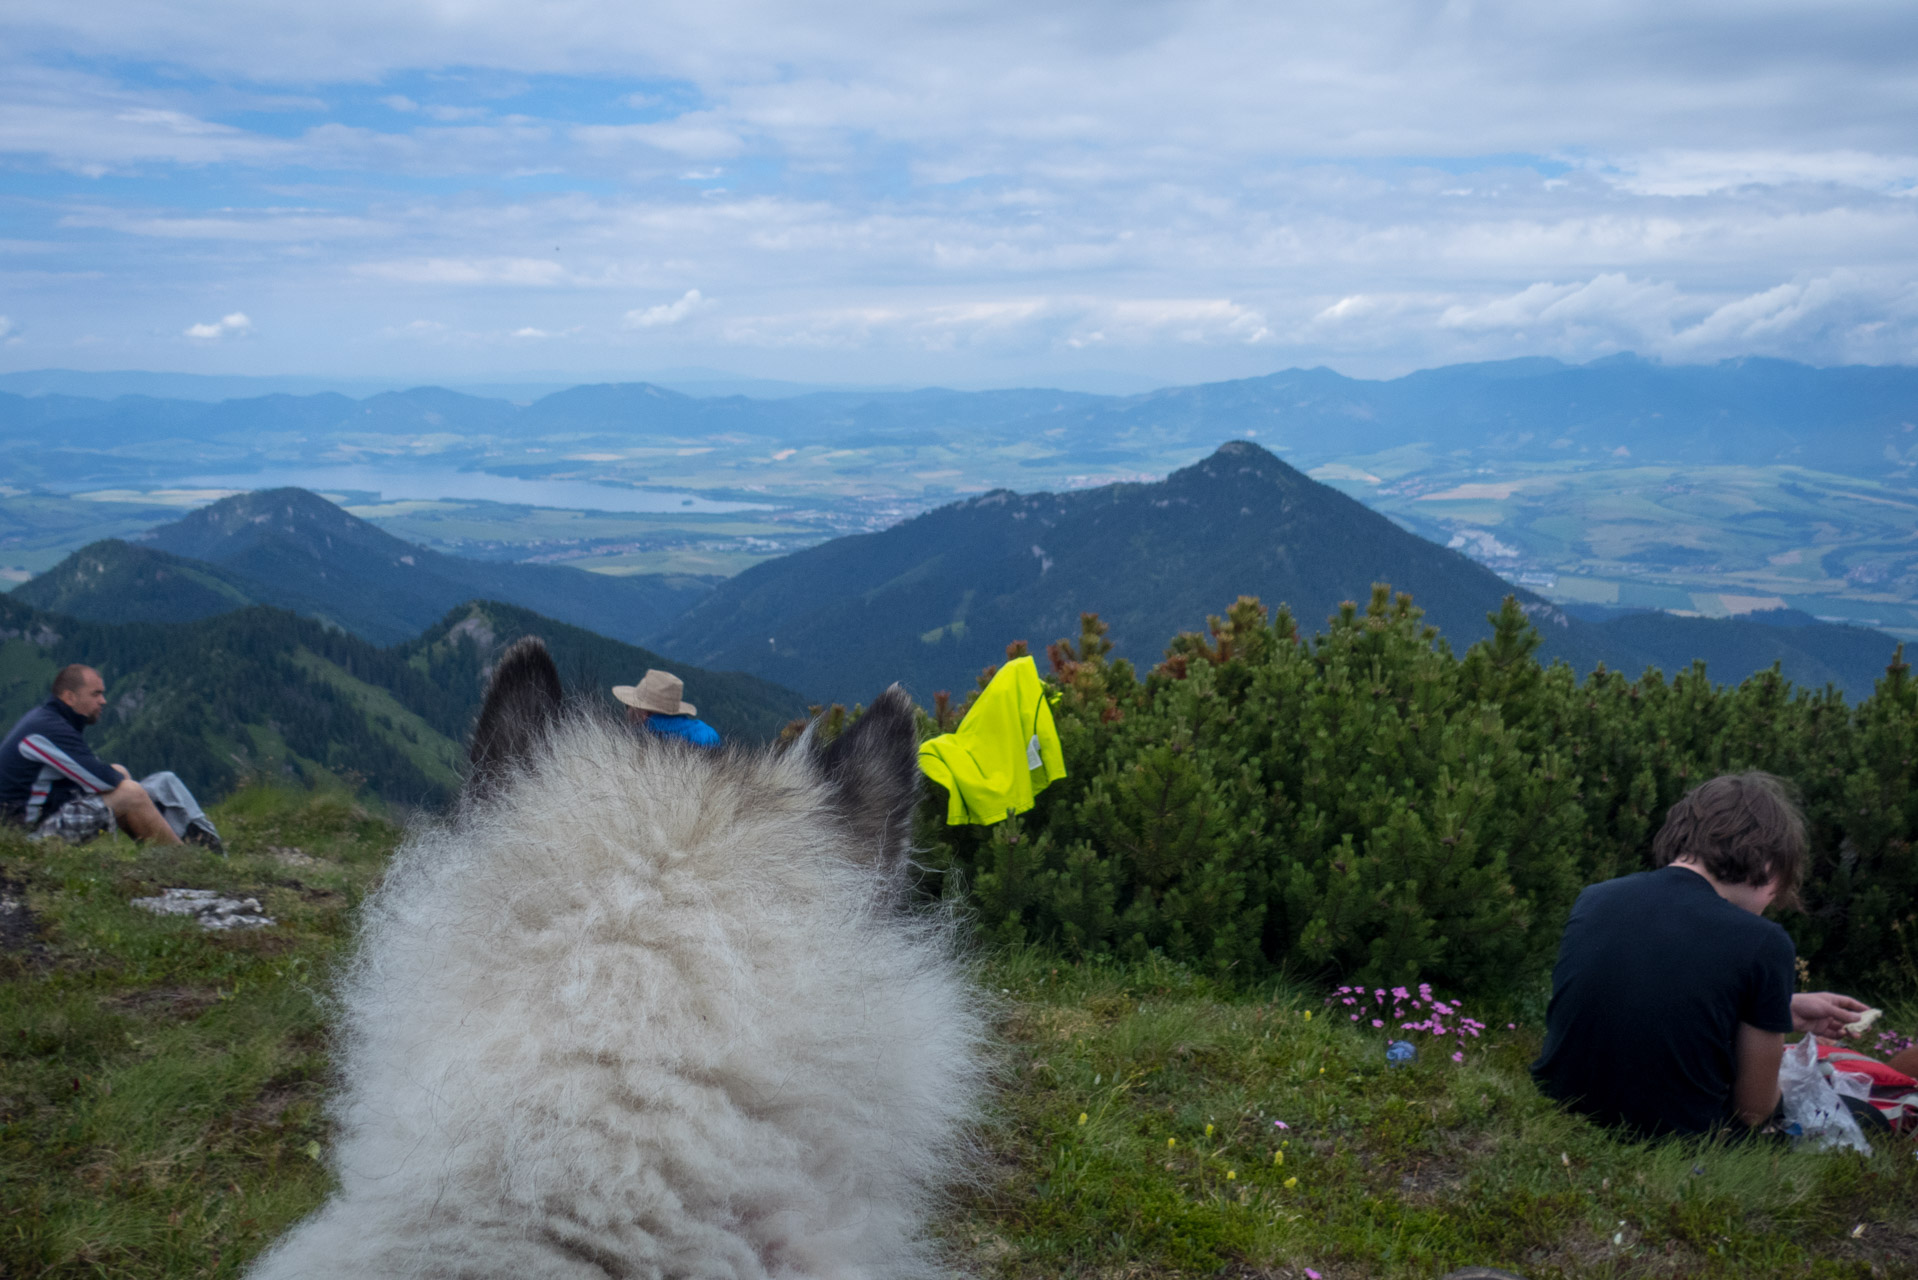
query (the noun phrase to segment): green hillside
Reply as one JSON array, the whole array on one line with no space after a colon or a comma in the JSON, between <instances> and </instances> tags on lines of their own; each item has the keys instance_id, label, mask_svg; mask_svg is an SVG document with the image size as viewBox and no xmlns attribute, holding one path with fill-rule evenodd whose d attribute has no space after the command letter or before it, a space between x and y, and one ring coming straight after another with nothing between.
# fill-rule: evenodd
<instances>
[{"instance_id":1,"label":"green hillside","mask_svg":"<svg viewBox=\"0 0 1918 1280\"><path fill-rule=\"evenodd\" d=\"M1736 683L1777 663L1784 678L1805 689L1820 689L1830 683L1855 701L1869 696L1899 643L1896 637L1865 627L1823 623L1801 613L1781 610L1738 619L1695 618L1647 610L1594 622L1574 623L1567 638L1547 631L1545 657L1565 657L1583 672L1595 660L1635 677L1648 665L1673 674L1701 660L1719 683Z\"/></svg>"},{"instance_id":2,"label":"green hillside","mask_svg":"<svg viewBox=\"0 0 1918 1280\"><path fill-rule=\"evenodd\" d=\"M484 674L499 647L528 632L543 636L570 677L604 671L631 681L648 667L669 665L657 655L506 605L482 601L461 606L426 634L405 645L382 649L338 628L260 605L186 623L101 623L46 613L0 596L0 724L11 721L46 696L52 674L64 663L81 660L99 668L108 683L109 707L91 737L100 756L140 774L167 767L182 775L204 798L218 797L250 777L344 782L401 803L443 803L457 787L467 732L481 702ZM755 678L677 667L704 717L729 738L765 739L805 708L799 696Z\"/></svg>"}]
</instances>

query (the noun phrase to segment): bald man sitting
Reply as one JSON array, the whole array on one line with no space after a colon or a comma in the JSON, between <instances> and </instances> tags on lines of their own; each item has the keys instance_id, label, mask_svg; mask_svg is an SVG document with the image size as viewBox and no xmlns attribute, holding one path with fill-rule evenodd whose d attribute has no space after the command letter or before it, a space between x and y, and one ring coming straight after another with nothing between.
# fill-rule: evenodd
<instances>
[{"instance_id":1,"label":"bald man sitting","mask_svg":"<svg viewBox=\"0 0 1918 1280\"><path fill-rule=\"evenodd\" d=\"M182 837L224 852L219 836L183 783L173 773L158 773L136 782L123 766L103 764L84 743L84 729L98 722L106 701L104 681L96 669L73 663L56 673L49 700L20 718L0 747L0 819L29 827L38 836L82 843L117 825L135 839L165 844L182 844Z\"/></svg>"}]
</instances>

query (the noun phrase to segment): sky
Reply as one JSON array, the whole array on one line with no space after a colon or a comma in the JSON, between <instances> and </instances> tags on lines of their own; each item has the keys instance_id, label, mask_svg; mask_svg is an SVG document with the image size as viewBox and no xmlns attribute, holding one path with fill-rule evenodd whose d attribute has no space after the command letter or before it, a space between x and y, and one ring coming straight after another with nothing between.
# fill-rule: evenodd
<instances>
[{"instance_id":1,"label":"sky","mask_svg":"<svg viewBox=\"0 0 1918 1280\"><path fill-rule=\"evenodd\" d=\"M953 0L947 3L726 0L350 0L265 6L253 0L11 0L0 12L0 371L57 368L452 379L612 378L694 368L812 383L1087 386L1197 382L1321 364L1370 378L1455 362L1539 355L1581 362L1627 350L1676 364L1762 354L1821 364L1918 362L1918 4L1596 0L1584 4L1235 0Z\"/></svg>"}]
</instances>

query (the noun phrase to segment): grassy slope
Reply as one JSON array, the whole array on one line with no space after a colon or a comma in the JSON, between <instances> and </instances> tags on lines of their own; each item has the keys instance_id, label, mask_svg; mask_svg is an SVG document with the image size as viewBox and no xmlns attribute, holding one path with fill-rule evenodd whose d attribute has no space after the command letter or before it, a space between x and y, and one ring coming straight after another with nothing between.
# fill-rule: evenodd
<instances>
[{"instance_id":1,"label":"grassy slope","mask_svg":"<svg viewBox=\"0 0 1918 1280\"><path fill-rule=\"evenodd\" d=\"M35 932L0 954L0 1276L228 1276L324 1194L327 1179L316 1157L326 1132L319 1114L327 1059L319 990L349 926L349 910L381 872L394 832L341 796L242 791L215 812L234 852L227 862L192 847L156 853L116 837L77 849L30 844L11 831L0 836L0 865L35 915ZM185 920L151 916L127 903L170 886L208 887L259 898L279 923L267 930L207 934Z\"/></svg>"},{"instance_id":2,"label":"grassy slope","mask_svg":"<svg viewBox=\"0 0 1918 1280\"><path fill-rule=\"evenodd\" d=\"M1865 1160L1775 1150L1630 1146L1558 1113L1534 1094L1523 1072L1537 1039L1528 1025L1487 1035L1459 1066L1430 1048L1412 1068L1386 1070L1375 1037L1325 1013L1316 996L1284 989L1230 994L1173 966L1081 967L1035 952L990 957L981 976L1003 992L1004 1085L985 1137L985 1173L938 1227L970 1271L999 1277L1232 1275L1425 1278L1466 1262L1503 1263L1534 1277L1909 1275L1918 1269L1918 1169L1909 1142L1886 1143ZM30 934L0 927L0 1276L229 1276L324 1195L325 980L349 933L353 906L376 880L397 833L341 796L247 789L216 811L234 854L225 862L196 850L144 852L117 838L80 849L46 848L0 832L0 866L36 917ZM131 909L127 900L179 884L259 897L278 925L224 936Z\"/></svg>"}]
</instances>

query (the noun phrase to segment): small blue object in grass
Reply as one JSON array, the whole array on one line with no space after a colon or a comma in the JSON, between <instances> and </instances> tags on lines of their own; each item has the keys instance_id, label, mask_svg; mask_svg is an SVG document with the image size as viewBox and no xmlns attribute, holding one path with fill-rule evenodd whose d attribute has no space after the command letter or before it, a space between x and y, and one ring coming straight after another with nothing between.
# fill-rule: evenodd
<instances>
[{"instance_id":1,"label":"small blue object in grass","mask_svg":"<svg viewBox=\"0 0 1918 1280\"><path fill-rule=\"evenodd\" d=\"M1389 1043L1386 1048L1386 1057L1389 1065L1401 1065L1415 1059L1417 1055L1417 1049L1412 1043L1402 1040L1396 1040Z\"/></svg>"}]
</instances>

